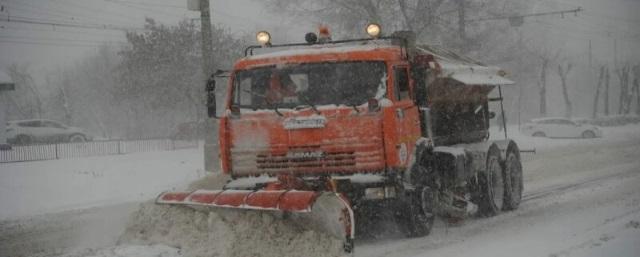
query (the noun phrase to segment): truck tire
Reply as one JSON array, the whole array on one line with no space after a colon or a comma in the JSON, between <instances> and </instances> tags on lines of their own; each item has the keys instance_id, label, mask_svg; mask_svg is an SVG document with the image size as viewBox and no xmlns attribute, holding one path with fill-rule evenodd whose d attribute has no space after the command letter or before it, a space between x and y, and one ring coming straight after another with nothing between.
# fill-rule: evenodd
<instances>
[{"instance_id":1,"label":"truck tire","mask_svg":"<svg viewBox=\"0 0 640 257\"><path fill-rule=\"evenodd\" d=\"M523 186L523 182L522 165L518 154L511 149L508 150L506 159L504 164L505 176L505 189L504 210L514 210L518 208L522 198Z\"/></svg>"},{"instance_id":2,"label":"truck tire","mask_svg":"<svg viewBox=\"0 0 640 257\"><path fill-rule=\"evenodd\" d=\"M538 131L538 132L533 133L532 136L535 137L546 137L546 134L543 132Z\"/></svg>"},{"instance_id":3,"label":"truck tire","mask_svg":"<svg viewBox=\"0 0 640 257\"><path fill-rule=\"evenodd\" d=\"M504 173L500 160L500 150L495 147L491 147L487 155L487 162L486 171L479 174L478 175L480 201L479 205L480 213L486 216L494 216L501 212L504 207L505 190Z\"/></svg>"},{"instance_id":4,"label":"truck tire","mask_svg":"<svg viewBox=\"0 0 640 257\"><path fill-rule=\"evenodd\" d=\"M86 139L84 135L80 134L73 134L69 136L67 141L71 143L81 143L86 141Z\"/></svg>"},{"instance_id":5,"label":"truck tire","mask_svg":"<svg viewBox=\"0 0 640 257\"><path fill-rule=\"evenodd\" d=\"M410 238L427 236L431 231L435 217L433 210L433 193L429 187L415 189L417 190L411 193L411 196L407 196L407 200L402 202L396 212L396 220L400 227L400 228L405 235Z\"/></svg>"},{"instance_id":6,"label":"truck tire","mask_svg":"<svg viewBox=\"0 0 640 257\"><path fill-rule=\"evenodd\" d=\"M596 136L596 135L593 131L589 130L582 132L582 138L591 139L591 138L595 138Z\"/></svg>"},{"instance_id":7,"label":"truck tire","mask_svg":"<svg viewBox=\"0 0 640 257\"><path fill-rule=\"evenodd\" d=\"M18 135L15 140L15 143L18 145L28 145L33 143L33 141L31 137L26 135Z\"/></svg>"}]
</instances>

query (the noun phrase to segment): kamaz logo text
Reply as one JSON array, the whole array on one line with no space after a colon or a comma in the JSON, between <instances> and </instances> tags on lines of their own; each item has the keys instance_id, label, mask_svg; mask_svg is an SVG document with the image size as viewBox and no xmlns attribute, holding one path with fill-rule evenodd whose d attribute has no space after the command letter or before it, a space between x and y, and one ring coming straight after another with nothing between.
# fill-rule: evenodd
<instances>
[{"instance_id":1,"label":"kamaz logo text","mask_svg":"<svg viewBox=\"0 0 640 257\"><path fill-rule=\"evenodd\" d=\"M323 151L312 151L310 152L288 152L287 154L287 158L292 159L316 159L323 158L325 154Z\"/></svg>"}]
</instances>

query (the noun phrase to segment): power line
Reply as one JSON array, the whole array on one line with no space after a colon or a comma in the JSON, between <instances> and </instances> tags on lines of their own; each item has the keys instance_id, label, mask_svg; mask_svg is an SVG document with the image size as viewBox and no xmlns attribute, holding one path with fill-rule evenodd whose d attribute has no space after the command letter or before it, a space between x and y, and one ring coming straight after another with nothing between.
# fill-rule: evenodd
<instances>
[{"instance_id":1,"label":"power line","mask_svg":"<svg viewBox=\"0 0 640 257\"><path fill-rule=\"evenodd\" d=\"M101 14L109 16L108 18L113 19L119 19L110 16L116 16L127 19L134 22L140 22L144 20L137 16L133 17L116 11L112 11L108 9L104 8L95 8L94 6L90 6L79 4L78 1L62 1L64 2L68 5L72 7L74 7L78 10L85 11L81 13L100 14ZM86 1L79 1L84 3Z\"/></svg>"},{"instance_id":2,"label":"power line","mask_svg":"<svg viewBox=\"0 0 640 257\"><path fill-rule=\"evenodd\" d=\"M94 14L104 14L106 10L101 10L84 8L76 3L66 3L70 5L68 6L79 8L82 10L87 10L89 11L74 12L70 11L68 7L64 8L55 5L56 2L50 2L50 3L45 10L42 10L41 6L37 6L27 2L10 2L13 4L18 4L24 7L29 7L33 10L25 10L28 12L33 12L46 13L49 15L58 16L67 19L75 20L79 18L79 20L95 21L99 22L98 17ZM140 20L132 18L128 16L123 15L119 13L115 13L113 14L129 20L138 22ZM107 17L103 17L109 20L115 21L118 18ZM15 8L19 6L9 6L11 8ZM95 15L87 15L90 13ZM26 9L22 9L23 11Z\"/></svg>"},{"instance_id":3,"label":"power line","mask_svg":"<svg viewBox=\"0 0 640 257\"><path fill-rule=\"evenodd\" d=\"M12 44L16 44L23 45L21 44L42 45L54 46L67 47L90 47L94 48L98 47L102 47L110 44L87 44L71 43L67 43L45 42L36 42L32 41L16 40L0 40L0 43Z\"/></svg>"},{"instance_id":4,"label":"power line","mask_svg":"<svg viewBox=\"0 0 640 257\"><path fill-rule=\"evenodd\" d=\"M91 24L69 23L64 21L60 21L34 18L17 16L11 16L6 18L6 20L1 20L1 22L30 24L43 25L56 26L63 27L80 28L87 29L110 30L130 31L137 30L146 30L143 28L133 28L119 27L114 25L106 24Z\"/></svg>"},{"instance_id":5,"label":"power line","mask_svg":"<svg viewBox=\"0 0 640 257\"><path fill-rule=\"evenodd\" d=\"M610 38L606 31L585 30L574 28L567 29L565 28L561 28L556 25L543 21L535 20L534 22L544 26L548 29L556 30L558 34L559 33L566 36L572 35L576 36L580 36L586 40L591 38L589 37L595 36L603 38ZM623 41L632 42L640 42L640 39L631 37L615 37L618 39Z\"/></svg>"},{"instance_id":6,"label":"power line","mask_svg":"<svg viewBox=\"0 0 640 257\"><path fill-rule=\"evenodd\" d=\"M123 44L127 44L127 42L119 41L106 41L94 40L78 39L56 38L52 38L38 37L36 38L32 37L10 36L0 36L0 39L19 40L28 40L40 42L41 41L53 41L64 42L79 43L77 42L84 43L95 43L99 44L104 43Z\"/></svg>"},{"instance_id":7,"label":"power line","mask_svg":"<svg viewBox=\"0 0 640 257\"><path fill-rule=\"evenodd\" d=\"M172 8L183 9L187 9L187 7L186 6L167 4L160 3L142 2L133 1L119 0L104 0L107 1L117 3L125 3L138 5L151 6L165 7Z\"/></svg>"},{"instance_id":8,"label":"power line","mask_svg":"<svg viewBox=\"0 0 640 257\"><path fill-rule=\"evenodd\" d=\"M136 7L131 5L139 5L148 6L152 8L154 7L161 8L161 7L172 8L187 10L186 6L168 4L158 3L145 2L141 2L122 0L104 0L109 2L118 3L135 8L141 8L143 7ZM220 12L218 9L213 9L212 12L218 15L236 19L247 20L257 24L261 24L262 22L252 18L239 16L230 14L224 12ZM151 11L153 10L143 8L143 9Z\"/></svg>"},{"instance_id":9,"label":"power line","mask_svg":"<svg viewBox=\"0 0 640 257\"><path fill-rule=\"evenodd\" d=\"M181 15L171 12L167 12L163 11L153 10L132 4L122 1L109 0L105 0L105 1L121 5L140 10L147 12L156 14L158 13L162 13L166 15L173 16L181 19L185 18L184 13ZM186 8L184 8L185 10L186 12Z\"/></svg>"},{"instance_id":10,"label":"power line","mask_svg":"<svg viewBox=\"0 0 640 257\"><path fill-rule=\"evenodd\" d=\"M59 28L55 27L50 29L46 29L38 28L31 26L16 25L16 27L4 25L0 25L0 31L4 30L25 31L48 32L76 34L88 35L89 34L94 35L98 35L103 36L115 33L119 33L117 34L122 36L121 31L107 30L96 31L88 30L75 30L67 28Z\"/></svg>"},{"instance_id":11,"label":"power line","mask_svg":"<svg viewBox=\"0 0 640 257\"><path fill-rule=\"evenodd\" d=\"M576 9L556 11L544 12L533 13L518 15L501 15L489 17L484 17L472 19L465 20L465 22L477 22L481 21L502 20L512 20L523 19L527 17L549 16L550 15L560 15L564 16L564 14L572 13L576 15L580 12L584 10L580 7L576 8Z\"/></svg>"}]
</instances>

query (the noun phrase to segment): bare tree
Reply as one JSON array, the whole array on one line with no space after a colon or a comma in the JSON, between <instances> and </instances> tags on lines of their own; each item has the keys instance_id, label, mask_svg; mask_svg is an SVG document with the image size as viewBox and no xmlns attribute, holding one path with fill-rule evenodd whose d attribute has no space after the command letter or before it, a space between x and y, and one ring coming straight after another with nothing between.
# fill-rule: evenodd
<instances>
[{"instance_id":1,"label":"bare tree","mask_svg":"<svg viewBox=\"0 0 640 257\"><path fill-rule=\"evenodd\" d=\"M546 78L546 74L548 66L550 60L545 58L541 58L541 68L540 72L541 72L539 81L538 82L539 92L540 102L539 106L540 110L540 115L545 116L546 116L547 112L546 95L547 82Z\"/></svg>"},{"instance_id":2,"label":"bare tree","mask_svg":"<svg viewBox=\"0 0 640 257\"><path fill-rule=\"evenodd\" d=\"M565 68L564 66L563 68L563 64L559 64L558 67L558 75L560 76L563 95L565 103L565 117L570 118L572 115L572 104L569 98L567 84L567 77L573 66L571 62L568 62Z\"/></svg>"},{"instance_id":3,"label":"bare tree","mask_svg":"<svg viewBox=\"0 0 640 257\"><path fill-rule=\"evenodd\" d=\"M29 72L29 69L27 65L12 64L8 68L8 74L15 83L17 88L15 93L13 95L17 98L13 102L16 108L20 110L19 112L23 114L26 109L30 109L31 111L30 117L22 117L25 118L42 118L43 114L43 102L42 97L33 78Z\"/></svg>"},{"instance_id":4,"label":"bare tree","mask_svg":"<svg viewBox=\"0 0 640 257\"><path fill-rule=\"evenodd\" d=\"M621 67L615 70L620 84L620 90L619 105L618 114L629 114L629 103L628 103L631 98L629 94L629 80L630 64L625 64Z\"/></svg>"},{"instance_id":5,"label":"bare tree","mask_svg":"<svg viewBox=\"0 0 640 257\"><path fill-rule=\"evenodd\" d=\"M639 79L640 73L640 65L636 65L635 67L634 65L633 71L634 75L633 86L635 92L636 98L636 115L640 115L640 87L638 79Z\"/></svg>"},{"instance_id":6,"label":"bare tree","mask_svg":"<svg viewBox=\"0 0 640 257\"><path fill-rule=\"evenodd\" d=\"M609 98L610 80L610 74L609 69L607 66L605 69L605 81L604 108L605 106L604 111L605 116L609 116L610 114L610 106L609 102L610 96Z\"/></svg>"},{"instance_id":7,"label":"bare tree","mask_svg":"<svg viewBox=\"0 0 640 257\"><path fill-rule=\"evenodd\" d=\"M599 77L597 85L595 94L594 101L593 109L592 118L596 118L597 117L597 113L599 102L600 95L601 89L605 76L605 66L601 66L600 69Z\"/></svg>"},{"instance_id":8,"label":"bare tree","mask_svg":"<svg viewBox=\"0 0 640 257\"><path fill-rule=\"evenodd\" d=\"M537 83L539 91L539 111L541 116L547 116L547 92L547 71L549 67L554 60L558 58L559 51L551 52L553 51L546 48L534 48L533 50L529 50L540 62L540 74Z\"/></svg>"}]
</instances>

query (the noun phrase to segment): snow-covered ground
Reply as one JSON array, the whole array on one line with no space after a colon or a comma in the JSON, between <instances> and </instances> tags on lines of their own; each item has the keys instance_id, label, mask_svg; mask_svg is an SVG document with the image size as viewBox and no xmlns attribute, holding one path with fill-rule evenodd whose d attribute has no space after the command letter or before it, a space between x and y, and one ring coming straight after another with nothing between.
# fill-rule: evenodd
<instances>
[{"instance_id":1,"label":"snow-covered ground","mask_svg":"<svg viewBox=\"0 0 640 257\"><path fill-rule=\"evenodd\" d=\"M75 209L146 200L155 197L162 191L186 184L203 176L203 155L201 150L195 149L168 151L94 157L78 159L68 159L0 164L0 220Z\"/></svg>"},{"instance_id":2,"label":"snow-covered ground","mask_svg":"<svg viewBox=\"0 0 640 257\"><path fill-rule=\"evenodd\" d=\"M603 138L589 140L532 138L518 134L516 125L509 127L510 137L515 139L522 149L537 149L537 154L523 154L525 178L525 199L519 209L490 218L469 219L461 226L450 227L438 221L431 235L423 238L407 239L393 233L379 238L363 238L356 241L356 256L554 256L640 256L640 129L640 125L630 125L605 129ZM66 160L0 165L0 222L0 256L95 256L104 257L127 256L182 256L181 250L161 245L144 246L128 245L113 246L121 233L128 215L137 208L136 204L126 203L151 199L159 192L168 188L182 186L202 176L202 153L197 150L175 151L89 158L78 160ZM491 134L497 138L503 136L495 131ZM301 253L301 256L313 256L313 253Z\"/></svg>"}]
</instances>

